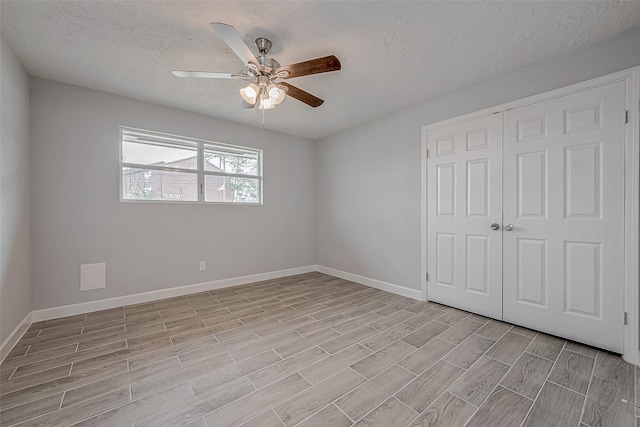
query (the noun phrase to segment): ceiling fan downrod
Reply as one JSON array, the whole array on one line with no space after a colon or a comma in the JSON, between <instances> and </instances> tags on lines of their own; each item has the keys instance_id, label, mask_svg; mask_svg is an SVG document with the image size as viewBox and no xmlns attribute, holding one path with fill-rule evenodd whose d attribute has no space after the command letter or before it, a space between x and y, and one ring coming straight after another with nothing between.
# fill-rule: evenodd
<instances>
[{"instance_id":1,"label":"ceiling fan downrod","mask_svg":"<svg viewBox=\"0 0 640 427\"><path fill-rule=\"evenodd\" d=\"M255 40L255 43L261 56L266 56L269 52L272 46L272 42L266 38L262 37L260 37Z\"/></svg>"}]
</instances>

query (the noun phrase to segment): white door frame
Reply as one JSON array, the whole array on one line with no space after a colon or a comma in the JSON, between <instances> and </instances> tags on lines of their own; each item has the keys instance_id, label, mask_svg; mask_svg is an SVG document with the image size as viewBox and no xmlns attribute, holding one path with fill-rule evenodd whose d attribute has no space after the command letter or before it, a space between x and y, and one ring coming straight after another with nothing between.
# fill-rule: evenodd
<instances>
[{"instance_id":1,"label":"white door frame","mask_svg":"<svg viewBox=\"0 0 640 427\"><path fill-rule=\"evenodd\" d=\"M623 358L630 363L640 366L640 342L639 338L640 326L640 285L639 281L640 255L640 237L639 233L640 205L640 66L611 74L536 95L431 124L422 127L421 186L421 276L422 300L427 300L427 203L427 131L500 112L560 97L591 88L621 81L625 82L626 92L626 109L628 113L628 123L626 127L625 148L625 240L624 302L623 312L627 312L627 323L624 327L624 349Z\"/></svg>"}]
</instances>

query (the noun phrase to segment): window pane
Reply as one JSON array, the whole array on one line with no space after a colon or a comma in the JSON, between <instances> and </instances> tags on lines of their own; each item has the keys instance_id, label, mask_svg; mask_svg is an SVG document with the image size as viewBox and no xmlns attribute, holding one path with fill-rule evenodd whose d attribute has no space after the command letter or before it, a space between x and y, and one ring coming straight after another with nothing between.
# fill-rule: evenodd
<instances>
[{"instance_id":1,"label":"window pane","mask_svg":"<svg viewBox=\"0 0 640 427\"><path fill-rule=\"evenodd\" d=\"M205 175L205 202L224 202L247 203L259 203L259 180L251 178L243 178L219 176L209 175Z\"/></svg>"},{"instance_id":2,"label":"window pane","mask_svg":"<svg viewBox=\"0 0 640 427\"><path fill-rule=\"evenodd\" d=\"M122 187L123 185L123 199L139 200L198 201L198 194L197 173L174 172L131 168L123 168Z\"/></svg>"},{"instance_id":3,"label":"window pane","mask_svg":"<svg viewBox=\"0 0 640 427\"><path fill-rule=\"evenodd\" d=\"M205 153L205 171L222 172L258 176L259 172L259 164L257 154L251 153L240 153L226 152L222 150L217 150L213 148L205 146L204 155Z\"/></svg>"},{"instance_id":4,"label":"window pane","mask_svg":"<svg viewBox=\"0 0 640 427\"><path fill-rule=\"evenodd\" d=\"M138 141L132 141L131 139L136 137L125 135L122 142L122 161L125 163L133 163L143 165L148 165L172 167L186 169L197 170L197 152L196 145L188 146L172 145L169 143L146 141L142 142Z\"/></svg>"}]
</instances>

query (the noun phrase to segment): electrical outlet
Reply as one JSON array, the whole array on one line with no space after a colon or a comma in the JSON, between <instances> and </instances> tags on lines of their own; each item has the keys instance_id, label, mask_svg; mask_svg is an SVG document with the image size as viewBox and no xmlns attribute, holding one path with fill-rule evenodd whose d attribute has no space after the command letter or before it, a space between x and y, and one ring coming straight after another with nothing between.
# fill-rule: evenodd
<instances>
[{"instance_id":1,"label":"electrical outlet","mask_svg":"<svg viewBox=\"0 0 640 427\"><path fill-rule=\"evenodd\" d=\"M206 261L200 261L199 266L200 271L205 271L206 269Z\"/></svg>"}]
</instances>

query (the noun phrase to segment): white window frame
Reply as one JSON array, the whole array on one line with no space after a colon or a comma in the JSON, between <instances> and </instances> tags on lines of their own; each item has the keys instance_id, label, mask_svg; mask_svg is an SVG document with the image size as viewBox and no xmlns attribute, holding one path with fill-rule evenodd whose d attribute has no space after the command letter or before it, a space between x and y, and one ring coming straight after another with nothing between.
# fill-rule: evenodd
<instances>
[{"instance_id":1,"label":"white window frame","mask_svg":"<svg viewBox=\"0 0 640 427\"><path fill-rule=\"evenodd\" d=\"M263 204L263 150L194 138L124 126L119 126L119 200L123 202L144 203L211 204L215 205L254 206ZM187 173L197 175L197 191L198 197L197 201L155 199L130 199L124 198L123 168L129 168ZM173 144L177 147L184 146L192 147L195 143L197 156L197 169L190 169L124 162L122 153L124 132L140 133L151 138L155 138ZM208 176L217 176L257 179L258 183L258 202L242 202L232 201L228 202L210 201L205 201L205 179ZM204 155L205 149L213 149L238 154L243 153L257 155L258 161L258 168L257 175L242 174L210 171L206 171L204 165Z\"/></svg>"}]
</instances>

